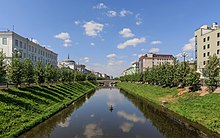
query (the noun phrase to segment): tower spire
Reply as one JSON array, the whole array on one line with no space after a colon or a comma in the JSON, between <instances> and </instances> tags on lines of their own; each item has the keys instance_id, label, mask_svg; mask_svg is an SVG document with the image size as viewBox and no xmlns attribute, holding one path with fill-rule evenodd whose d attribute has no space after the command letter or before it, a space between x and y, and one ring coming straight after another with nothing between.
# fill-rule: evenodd
<instances>
[{"instance_id":1,"label":"tower spire","mask_svg":"<svg viewBox=\"0 0 220 138\"><path fill-rule=\"evenodd\" d=\"M69 52L68 55L68 59L70 59L69 56Z\"/></svg>"}]
</instances>

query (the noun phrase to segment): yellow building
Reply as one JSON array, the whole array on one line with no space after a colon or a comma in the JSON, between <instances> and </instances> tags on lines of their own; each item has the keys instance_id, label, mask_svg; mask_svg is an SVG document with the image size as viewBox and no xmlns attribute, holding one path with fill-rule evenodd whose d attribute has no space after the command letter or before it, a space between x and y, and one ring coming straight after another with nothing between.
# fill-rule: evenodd
<instances>
[{"instance_id":1,"label":"yellow building","mask_svg":"<svg viewBox=\"0 0 220 138\"><path fill-rule=\"evenodd\" d=\"M220 54L220 31L219 27L217 23L213 23L210 27L207 25L202 25L199 29L195 30L194 34L195 38L195 51L196 55L195 56L197 63L197 71L202 72L203 72L205 66L208 62L208 57L214 54L216 54L219 58Z\"/></svg>"}]
</instances>

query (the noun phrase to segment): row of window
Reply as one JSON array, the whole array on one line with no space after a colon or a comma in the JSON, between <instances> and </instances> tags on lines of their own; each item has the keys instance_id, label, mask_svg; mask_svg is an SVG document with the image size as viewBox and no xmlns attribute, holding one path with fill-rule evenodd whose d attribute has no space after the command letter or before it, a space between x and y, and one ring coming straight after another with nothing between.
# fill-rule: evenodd
<instances>
[{"instance_id":1,"label":"row of window","mask_svg":"<svg viewBox=\"0 0 220 138\"><path fill-rule=\"evenodd\" d=\"M48 58L55 59L56 61L56 56L52 56L54 55L48 53L44 51L39 48L38 50L38 54L43 55L41 56L46 56ZM17 42L19 41L17 40L15 40L15 46L20 46L18 47L26 49L26 43L22 43L22 41ZM29 45L28 46L28 50L31 52L37 53L37 48L33 46Z\"/></svg>"},{"instance_id":2,"label":"row of window","mask_svg":"<svg viewBox=\"0 0 220 138\"><path fill-rule=\"evenodd\" d=\"M220 41L217 41L217 46L220 46ZM210 44L207 44L207 49L211 48L210 47ZM204 45L203 47L204 51L206 49L206 45Z\"/></svg>"},{"instance_id":3,"label":"row of window","mask_svg":"<svg viewBox=\"0 0 220 138\"><path fill-rule=\"evenodd\" d=\"M208 38L203 38L203 42L210 41L210 36L206 37ZM219 38L220 37L220 33L217 33L217 38Z\"/></svg>"},{"instance_id":4,"label":"row of window","mask_svg":"<svg viewBox=\"0 0 220 138\"><path fill-rule=\"evenodd\" d=\"M207 52L207 54L205 53L203 53L203 57L205 57L207 56L205 55L210 56L210 52ZM220 50L219 49L215 52L218 54L220 54Z\"/></svg>"}]
</instances>

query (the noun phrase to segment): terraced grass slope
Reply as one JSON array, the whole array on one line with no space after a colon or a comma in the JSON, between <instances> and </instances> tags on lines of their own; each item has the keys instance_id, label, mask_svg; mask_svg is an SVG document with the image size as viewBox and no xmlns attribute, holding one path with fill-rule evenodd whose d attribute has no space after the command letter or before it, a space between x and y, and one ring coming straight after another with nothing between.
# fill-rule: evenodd
<instances>
[{"instance_id":1,"label":"terraced grass slope","mask_svg":"<svg viewBox=\"0 0 220 138\"><path fill-rule=\"evenodd\" d=\"M93 90L96 86L89 82L77 82L73 83L68 83L52 85L40 86L36 86L25 88L18 88L0 89L0 137L13 137L17 136L21 133L48 118L68 105L78 98Z\"/></svg>"},{"instance_id":2,"label":"terraced grass slope","mask_svg":"<svg viewBox=\"0 0 220 138\"><path fill-rule=\"evenodd\" d=\"M123 89L128 91L128 92L136 94L142 97L159 105L160 104L162 99L171 99L168 104L167 107L171 110L182 116L186 117L188 119L203 125L204 126L210 130L220 133L220 95L219 93L215 93L209 94L205 96L200 96L199 97L197 93L187 93L181 96L176 95L178 92L176 88L163 88L159 86L147 85L132 83L121 82L116 85Z\"/></svg>"}]
</instances>

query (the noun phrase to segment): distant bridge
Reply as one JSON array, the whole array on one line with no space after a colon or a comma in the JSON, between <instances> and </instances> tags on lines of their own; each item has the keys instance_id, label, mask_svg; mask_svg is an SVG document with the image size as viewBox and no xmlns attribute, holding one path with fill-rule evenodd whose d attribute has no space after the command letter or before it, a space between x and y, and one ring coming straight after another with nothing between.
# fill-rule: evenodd
<instances>
[{"instance_id":1,"label":"distant bridge","mask_svg":"<svg viewBox=\"0 0 220 138\"><path fill-rule=\"evenodd\" d=\"M116 83L121 81L119 80L97 80L97 82L98 82L104 86L111 86Z\"/></svg>"}]
</instances>

